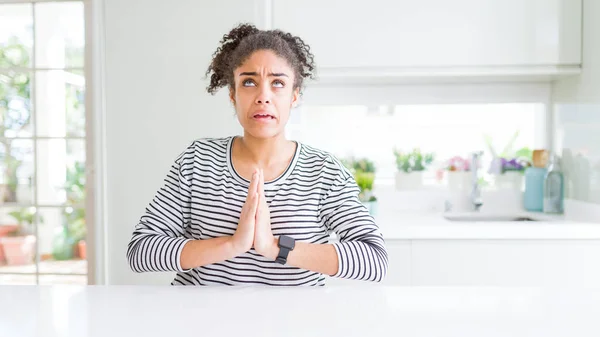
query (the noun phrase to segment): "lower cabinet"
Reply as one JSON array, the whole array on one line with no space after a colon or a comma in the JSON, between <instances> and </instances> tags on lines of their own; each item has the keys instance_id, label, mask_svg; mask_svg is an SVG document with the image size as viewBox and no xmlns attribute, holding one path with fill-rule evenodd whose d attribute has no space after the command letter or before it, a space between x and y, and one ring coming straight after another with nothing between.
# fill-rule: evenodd
<instances>
[{"instance_id":1,"label":"lower cabinet","mask_svg":"<svg viewBox=\"0 0 600 337\"><path fill-rule=\"evenodd\" d=\"M514 240L387 240L389 263L388 274L382 285L423 286L529 286L588 287L600 285L600 240ZM369 282L330 278L327 283L331 285L369 285Z\"/></svg>"},{"instance_id":2,"label":"lower cabinet","mask_svg":"<svg viewBox=\"0 0 600 337\"><path fill-rule=\"evenodd\" d=\"M427 286L589 286L600 284L600 240L414 240L411 245L411 284Z\"/></svg>"}]
</instances>

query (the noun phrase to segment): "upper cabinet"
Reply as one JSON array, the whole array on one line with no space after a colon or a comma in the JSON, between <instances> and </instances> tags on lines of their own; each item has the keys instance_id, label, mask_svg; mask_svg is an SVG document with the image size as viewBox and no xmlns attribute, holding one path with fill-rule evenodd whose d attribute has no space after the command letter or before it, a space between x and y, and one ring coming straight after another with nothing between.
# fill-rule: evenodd
<instances>
[{"instance_id":1,"label":"upper cabinet","mask_svg":"<svg viewBox=\"0 0 600 337\"><path fill-rule=\"evenodd\" d=\"M581 61L581 0L373 0L369 1L349 0L327 0L280 1L272 0L272 27L288 31L303 38L311 47L321 75L330 76L348 74L361 74L389 76L408 74L425 76L429 73L480 74L502 75L529 74L547 75L577 72Z\"/></svg>"}]
</instances>

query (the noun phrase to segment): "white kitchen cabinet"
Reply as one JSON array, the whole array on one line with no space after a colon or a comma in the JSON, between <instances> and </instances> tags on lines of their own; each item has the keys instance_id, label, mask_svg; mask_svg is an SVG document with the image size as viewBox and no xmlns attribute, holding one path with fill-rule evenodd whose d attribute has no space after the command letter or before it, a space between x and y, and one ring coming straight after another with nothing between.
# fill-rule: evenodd
<instances>
[{"instance_id":1,"label":"white kitchen cabinet","mask_svg":"<svg viewBox=\"0 0 600 337\"><path fill-rule=\"evenodd\" d=\"M600 282L600 264L597 259L600 255L600 240L413 240L411 248L411 284L415 286L597 286Z\"/></svg>"},{"instance_id":2,"label":"white kitchen cabinet","mask_svg":"<svg viewBox=\"0 0 600 337\"><path fill-rule=\"evenodd\" d=\"M386 240L386 246L388 253L389 264L387 276L381 283L387 285L399 285L406 286L410 285L410 241L406 240ZM329 278L326 283L329 285L371 285L368 282L351 280L336 278Z\"/></svg>"},{"instance_id":3,"label":"white kitchen cabinet","mask_svg":"<svg viewBox=\"0 0 600 337\"><path fill-rule=\"evenodd\" d=\"M370 74L390 75L405 68L425 76L428 72L443 71L454 68L457 73L470 73L485 69L489 72L503 73L502 67L510 67L511 72L540 72L555 71L562 66L578 66L581 62L581 0L373 0L369 1L349 0L305 0L296 2L282 1L272 1L272 26L300 36L312 47L321 77L353 73L361 75Z\"/></svg>"}]
</instances>

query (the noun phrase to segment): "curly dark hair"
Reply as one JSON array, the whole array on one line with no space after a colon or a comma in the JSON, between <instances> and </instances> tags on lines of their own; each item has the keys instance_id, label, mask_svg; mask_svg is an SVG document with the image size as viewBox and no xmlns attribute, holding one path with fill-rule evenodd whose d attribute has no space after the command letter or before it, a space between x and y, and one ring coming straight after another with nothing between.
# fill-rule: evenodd
<instances>
[{"instance_id":1,"label":"curly dark hair","mask_svg":"<svg viewBox=\"0 0 600 337\"><path fill-rule=\"evenodd\" d=\"M207 88L208 93L213 95L222 87L229 86L232 90L234 86L234 70L238 67L257 50L270 50L287 61L295 74L294 89L298 88L302 89L303 79L308 78L314 78L314 56L310 51L310 47L300 38L279 30L260 30L251 24L244 23L239 25L223 36L220 45L213 55L212 61L206 72L206 76L210 76L210 83Z\"/></svg>"}]
</instances>

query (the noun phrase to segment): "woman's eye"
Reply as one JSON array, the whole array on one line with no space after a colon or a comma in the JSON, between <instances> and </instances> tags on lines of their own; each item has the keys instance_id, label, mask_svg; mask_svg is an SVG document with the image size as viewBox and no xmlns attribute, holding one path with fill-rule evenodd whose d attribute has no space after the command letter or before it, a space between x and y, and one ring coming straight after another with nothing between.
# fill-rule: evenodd
<instances>
[{"instance_id":1,"label":"woman's eye","mask_svg":"<svg viewBox=\"0 0 600 337\"><path fill-rule=\"evenodd\" d=\"M249 79L245 80L244 80L242 84L247 87L251 86L255 86L255 82L253 80Z\"/></svg>"},{"instance_id":2,"label":"woman's eye","mask_svg":"<svg viewBox=\"0 0 600 337\"><path fill-rule=\"evenodd\" d=\"M285 85L282 81L276 80L273 82L273 86L279 88L283 88Z\"/></svg>"}]
</instances>

